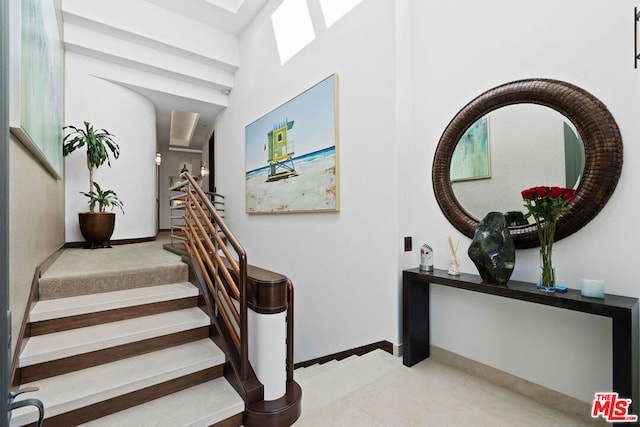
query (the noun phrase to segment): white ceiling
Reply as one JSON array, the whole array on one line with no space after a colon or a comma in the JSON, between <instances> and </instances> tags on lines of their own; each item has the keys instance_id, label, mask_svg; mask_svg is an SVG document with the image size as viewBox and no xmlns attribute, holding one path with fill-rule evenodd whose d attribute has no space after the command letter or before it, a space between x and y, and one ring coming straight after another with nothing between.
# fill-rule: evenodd
<instances>
[{"instance_id":1,"label":"white ceiling","mask_svg":"<svg viewBox=\"0 0 640 427\"><path fill-rule=\"evenodd\" d=\"M268 0L183 0L179 1L171 0L146 0L149 2L170 10L185 17L239 36ZM202 149L208 141L212 131L211 127L215 117L224 108L219 106L180 98L172 95L148 91L142 92L156 106L157 119L158 149L164 151L170 146L170 139L172 110L199 113L199 119L188 147L192 149ZM173 126L184 126L180 122Z\"/></svg>"},{"instance_id":2,"label":"white ceiling","mask_svg":"<svg viewBox=\"0 0 640 427\"><path fill-rule=\"evenodd\" d=\"M202 75L202 93L208 96L181 96L174 89L185 81L199 85L188 72L179 74L175 87L168 87L166 91L161 88L152 88L125 81L113 81L138 93L150 100L154 104L156 111L156 127L159 152L169 150L172 111L191 112L199 115L189 146L184 143L176 144L193 149L202 149L209 140L215 116L225 108L227 91L232 90L232 82L216 83L222 81L216 74L216 66L222 74L232 72L236 67L218 58L201 58L206 61L209 67L213 67L209 73ZM144 14L145 7L159 7L169 12L157 16L174 16L188 19L231 34L237 38L269 0L127 0L132 3L115 2L114 5L133 5L126 10L129 15L141 14L129 17L143 22L149 18ZM116 37L112 39L126 39L131 43L145 44L144 49L154 46L139 33L120 26L117 16L118 11L114 11L114 15L109 17L100 0L90 0L86 2L62 1L63 20L74 27L68 30L76 30L81 27L86 31L99 33L101 37ZM157 64L145 64L127 57L126 50L106 52L98 44L92 45L81 37L75 39L68 39L65 33L65 46L68 50L123 66L166 76L172 74L157 68ZM172 53L192 59L194 55L186 48L183 53L175 51L174 46ZM155 49L169 53L168 46L159 41ZM217 103L210 91L216 92L223 101ZM197 67L194 62L193 76L198 74ZM160 26L170 26L172 22L162 22ZM107 80L111 80L108 76L104 76ZM214 99L208 102L204 99ZM176 115L184 117L189 115Z\"/></svg>"},{"instance_id":3,"label":"white ceiling","mask_svg":"<svg viewBox=\"0 0 640 427\"><path fill-rule=\"evenodd\" d=\"M178 1L174 0L146 0L149 2L163 7L186 17L218 28L239 36L249 23L265 5L268 0L182 0Z\"/></svg>"}]
</instances>

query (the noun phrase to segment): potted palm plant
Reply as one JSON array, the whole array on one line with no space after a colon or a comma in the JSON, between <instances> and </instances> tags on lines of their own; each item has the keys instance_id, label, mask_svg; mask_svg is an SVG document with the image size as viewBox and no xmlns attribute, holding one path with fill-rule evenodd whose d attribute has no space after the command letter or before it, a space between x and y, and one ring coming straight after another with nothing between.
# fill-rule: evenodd
<instances>
[{"instance_id":1,"label":"potted palm plant","mask_svg":"<svg viewBox=\"0 0 640 427\"><path fill-rule=\"evenodd\" d=\"M118 145L113 139L114 135L104 129L96 129L88 122L84 120L84 127L67 126L63 129L71 131L63 138L63 153L65 157L79 149L86 148L86 160L89 173L89 191L80 193L89 198L89 212L79 212L80 231L85 239L85 248L110 247L110 240L115 224L115 212L106 212L106 208L112 208L119 207L124 214L123 203L118 198L116 193L112 190L103 190L93 179L94 169L102 166L105 162L110 166L110 154L116 159L120 156L120 149ZM98 204L98 211L94 210Z\"/></svg>"}]
</instances>

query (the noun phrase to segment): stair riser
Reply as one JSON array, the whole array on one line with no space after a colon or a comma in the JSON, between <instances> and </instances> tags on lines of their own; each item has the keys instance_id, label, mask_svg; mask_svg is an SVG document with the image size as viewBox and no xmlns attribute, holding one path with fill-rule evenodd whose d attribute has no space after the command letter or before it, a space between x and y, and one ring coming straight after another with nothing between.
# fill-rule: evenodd
<instances>
[{"instance_id":1,"label":"stair riser","mask_svg":"<svg viewBox=\"0 0 640 427\"><path fill-rule=\"evenodd\" d=\"M114 291L138 288L165 284L183 282L188 280L188 272L186 266L169 266L171 267L149 269L129 272L107 273L83 277L64 277L60 278L50 277L43 277L39 283L39 292L40 300L45 300Z\"/></svg>"},{"instance_id":2,"label":"stair riser","mask_svg":"<svg viewBox=\"0 0 640 427\"><path fill-rule=\"evenodd\" d=\"M87 314L30 323L27 332L29 336L34 336L97 325L156 314L198 306L198 296L175 300L155 303L91 313Z\"/></svg>"},{"instance_id":3,"label":"stair riser","mask_svg":"<svg viewBox=\"0 0 640 427\"><path fill-rule=\"evenodd\" d=\"M47 378L128 358L179 345L204 339L209 337L209 326L199 328L126 344L75 356L21 368L19 372L21 383L27 383Z\"/></svg>"},{"instance_id":4,"label":"stair riser","mask_svg":"<svg viewBox=\"0 0 640 427\"><path fill-rule=\"evenodd\" d=\"M66 427L88 422L114 413L188 388L214 379L223 375L223 366L221 365L200 371L159 384L142 389L101 402L49 418L45 418L44 424L48 427Z\"/></svg>"}]
</instances>

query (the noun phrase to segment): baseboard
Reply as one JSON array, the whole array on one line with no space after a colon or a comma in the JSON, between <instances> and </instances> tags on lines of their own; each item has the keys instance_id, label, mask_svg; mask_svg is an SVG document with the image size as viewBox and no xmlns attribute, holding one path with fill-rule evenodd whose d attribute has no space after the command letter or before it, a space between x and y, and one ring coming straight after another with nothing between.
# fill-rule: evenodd
<instances>
[{"instance_id":1,"label":"baseboard","mask_svg":"<svg viewBox=\"0 0 640 427\"><path fill-rule=\"evenodd\" d=\"M535 400L545 405L577 417L586 422L596 425L603 424L601 419L591 419L591 404L579 400L500 370L433 345L430 348L430 358L440 363L448 365L477 377L519 393Z\"/></svg>"},{"instance_id":2,"label":"baseboard","mask_svg":"<svg viewBox=\"0 0 640 427\"><path fill-rule=\"evenodd\" d=\"M395 348L389 341L380 341L375 343L374 343L351 349L314 359L294 364L294 369L302 367L307 367L316 364L322 364L334 360L341 360L354 355L360 356L378 349L388 352L390 354L395 355Z\"/></svg>"},{"instance_id":3,"label":"baseboard","mask_svg":"<svg viewBox=\"0 0 640 427\"><path fill-rule=\"evenodd\" d=\"M157 236L158 235L154 236L141 238L125 239L111 240L108 242L112 245L119 245L141 243L150 242L156 240ZM67 249L70 248L83 248L85 243L84 241L80 242L66 242L63 248Z\"/></svg>"}]
</instances>

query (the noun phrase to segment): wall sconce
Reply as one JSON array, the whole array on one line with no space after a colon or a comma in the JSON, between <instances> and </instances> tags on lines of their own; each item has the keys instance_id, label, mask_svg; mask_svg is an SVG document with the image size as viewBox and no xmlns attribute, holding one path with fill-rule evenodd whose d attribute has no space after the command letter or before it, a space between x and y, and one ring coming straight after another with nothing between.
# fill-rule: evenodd
<instances>
[{"instance_id":1,"label":"wall sconce","mask_svg":"<svg viewBox=\"0 0 640 427\"><path fill-rule=\"evenodd\" d=\"M200 174L202 177L206 177L204 176L208 175L208 171L204 165L202 165L200 169Z\"/></svg>"},{"instance_id":2,"label":"wall sconce","mask_svg":"<svg viewBox=\"0 0 640 427\"><path fill-rule=\"evenodd\" d=\"M156 166L160 166L162 160L161 153L157 152L155 158L155 160Z\"/></svg>"},{"instance_id":3,"label":"wall sconce","mask_svg":"<svg viewBox=\"0 0 640 427\"><path fill-rule=\"evenodd\" d=\"M640 54L639 50L640 46L639 35L639 28L640 12L638 11L638 7L634 7L634 33L635 41L634 39L635 49L635 56L634 61L635 59L635 64L634 68L638 69L638 62L640 59Z\"/></svg>"}]
</instances>

